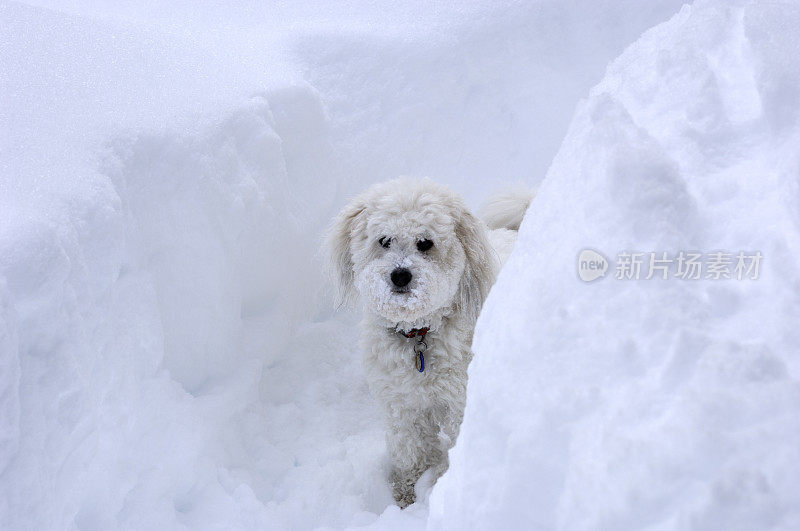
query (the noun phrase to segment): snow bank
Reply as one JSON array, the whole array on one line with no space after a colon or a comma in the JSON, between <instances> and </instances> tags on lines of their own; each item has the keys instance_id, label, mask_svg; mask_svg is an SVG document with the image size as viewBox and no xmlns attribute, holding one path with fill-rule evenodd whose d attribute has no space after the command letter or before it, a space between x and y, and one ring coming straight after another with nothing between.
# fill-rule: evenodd
<instances>
[{"instance_id":1,"label":"snow bank","mask_svg":"<svg viewBox=\"0 0 800 531\"><path fill-rule=\"evenodd\" d=\"M518 245L485 306L476 331L465 420L458 443L451 453L451 468L431 493L429 528L462 529L538 528L547 529L793 529L800 526L800 337L796 324L800 318L800 242L798 224L800 149L800 41L794 30L800 23L797 3L700 1L645 34L608 67L605 78L578 107L568 133L523 224ZM764 257L758 280L619 280L613 277L618 252L668 252L673 256L679 251L761 251ZM607 277L584 284L576 274L577 253L588 247L599 251L612 261Z\"/></svg>"},{"instance_id":2,"label":"snow bank","mask_svg":"<svg viewBox=\"0 0 800 531\"><path fill-rule=\"evenodd\" d=\"M352 316L319 323L319 277L314 259L318 234L329 216L325 206L336 199L337 168L329 145L327 119L318 93L293 75L293 70L269 55L280 46L263 37L268 57L232 36L220 43L186 32L64 14L11 3L0 6L3 26L0 203L0 527L9 529L216 528L301 528L359 522L359 513L381 511L390 500L380 469L382 437L357 365L353 369L349 350L328 348L351 343Z\"/></svg>"}]
</instances>

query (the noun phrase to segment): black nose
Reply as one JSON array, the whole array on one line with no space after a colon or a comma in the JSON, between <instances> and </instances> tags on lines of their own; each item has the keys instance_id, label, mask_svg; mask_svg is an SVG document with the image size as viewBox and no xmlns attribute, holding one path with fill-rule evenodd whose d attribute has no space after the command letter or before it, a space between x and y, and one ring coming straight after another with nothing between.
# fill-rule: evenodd
<instances>
[{"instance_id":1,"label":"black nose","mask_svg":"<svg viewBox=\"0 0 800 531\"><path fill-rule=\"evenodd\" d=\"M403 287L409 284L412 278L412 274L408 269L404 268L397 268L391 272L390 278L393 284L398 287Z\"/></svg>"}]
</instances>

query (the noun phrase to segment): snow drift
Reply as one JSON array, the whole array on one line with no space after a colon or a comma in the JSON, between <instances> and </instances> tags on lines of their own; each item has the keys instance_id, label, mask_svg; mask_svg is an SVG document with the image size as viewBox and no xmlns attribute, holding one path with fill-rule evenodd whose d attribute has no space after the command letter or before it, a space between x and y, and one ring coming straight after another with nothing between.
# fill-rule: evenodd
<instances>
[{"instance_id":1,"label":"snow drift","mask_svg":"<svg viewBox=\"0 0 800 531\"><path fill-rule=\"evenodd\" d=\"M429 529L511 529L523 522L540 529L792 529L800 526L800 338L798 334L800 269L797 206L800 202L800 41L791 29L800 23L797 3L697 2L643 36L610 65L602 82L580 103L566 137L521 228L519 243L485 305L476 332L465 419L448 473L432 491ZM576 276L576 257L583 248L597 249L612 260L622 251L762 251L764 259L758 280L643 280L617 280L614 271L588 285Z\"/></svg>"}]
</instances>

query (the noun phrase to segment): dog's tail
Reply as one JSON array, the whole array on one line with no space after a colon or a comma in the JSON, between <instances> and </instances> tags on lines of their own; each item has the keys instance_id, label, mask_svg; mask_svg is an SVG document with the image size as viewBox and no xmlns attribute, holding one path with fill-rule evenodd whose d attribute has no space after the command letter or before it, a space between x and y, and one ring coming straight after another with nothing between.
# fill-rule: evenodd
<instances>
[{"instance_id":1,"label":"dog's tail","mask_svg":"<svg viewBox=\"0 0 800 531\"><path fill-rule=\"evenodd\" d=\"M527 210L535 196L536 192L520 186L518 187L505 189L491 196L482 207L480 212L482 218L491 230L503 228L517 231Z\"/></svg>"}]
</instances>

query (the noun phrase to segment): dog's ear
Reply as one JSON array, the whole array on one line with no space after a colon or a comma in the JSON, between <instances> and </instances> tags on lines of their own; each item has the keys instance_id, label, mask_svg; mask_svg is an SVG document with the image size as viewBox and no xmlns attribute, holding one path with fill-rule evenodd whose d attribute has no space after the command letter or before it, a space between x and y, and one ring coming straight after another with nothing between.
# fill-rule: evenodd
<instances>
[{"instance_id":1,"label":"dog's ear","mask_svg":"<svg viewBox=\"0 0 800 531\"><path fill-rule=\"evenodd\" d=\"M457 208L455 232L457 237L460 241L466 256L466 266L460 282L457 297L460 312L465 315L469 315L472 320L476 320L483 304L496 278L499 267L499 258L489 242L486 228L482 221L477 218L462 204Z\"/></svg>"},{"instance_id":2,"label":"dog's ear","mask_svg":"<svg viewBox=\"0 0 800 531\"><path fill-rule=\"evenodd\" d=\"M323 247L324 253L327 259L329 279L334 288L336 305L353 302L355 298L354 275L354 265L351 252L350 243L352 238L358 231L363 222L364 212L366 204L361 197L357 197L340 212L328 230Z\"/></svg>"}]
</instances>

